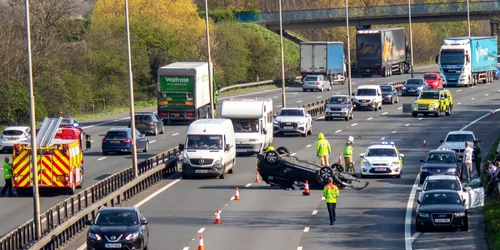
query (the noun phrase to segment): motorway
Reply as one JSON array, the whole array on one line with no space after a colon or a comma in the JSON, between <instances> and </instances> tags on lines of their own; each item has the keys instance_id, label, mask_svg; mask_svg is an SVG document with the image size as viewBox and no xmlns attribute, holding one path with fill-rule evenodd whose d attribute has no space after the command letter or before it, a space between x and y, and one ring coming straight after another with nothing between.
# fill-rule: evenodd
<instances>
[{"instance_id":1,"label":"motorway","mask_svg":"<svg viewBox=\"0 0 500 250\"><path fill-rule=\"evenodd\" d=\"M256 184L251 183L255 178L255 157L239 157L234 175L222 180L205 179L179 181L140 207L150 221L151 235L150 249L197 249L197 232L202 232L208 249L234 249L238 248L253 249L321 249L336 246L340 249L349 248L401 249L405 247L405 216L409 195L418 172L419 162L429 148L435 148L448 131L458 129L498 105L498 93L495 84L472 88L452 89L456 105L451 117L414 118L401 112L401 104L384 106L381 112L356 112L354 120L347 122L334 122L317 121L313 124L315 135L305 138L285 137L275 138L275 146L286 145L299 157L315 161L313 146L317 133L323 132L332 145L334 154L331 161L335 160L347 136L352 135L356 138L355 152L360 153L373 141L378 141L383 137L396 141L398 147L405 155L405 169L402 179L373 179L367 189L360 191L342 190L338 206L338 218L335 226L328 225L326 210L319 191L313 190L311 197L304 197L298 192L269 188L264 183ZM105 124L84 124L95 140L94 148L85 154L86 172L86 187L116 172L130 166L130 156L113 155L106 157L101 156L99 143L104 133L113 126L126 126L128 118L124 115L123 120ZM30 198L2 198L0 202L2 209L0 216L3 221L0 232L4 234L29 219L32 213ZM149 154L138 154L141 159L166 150L183 141L186 126L168 126L166 134L150 138L151 145ZM341 91L346 86L336 86L332 92L301 92L301 88L287 88L287 105L302 105ZM469 128L477 133L483 141L483 149L493 138L488 138L487 133L496 135L500 131L484 130L480 121ZM415 248L429 248L420 245L441 238L437 235L425 233L416 238L413 243ZM445 234L449 238L471 239L477 228L473 224L470 231ZM264 93L249 95L245 97L273 98L279 110L279 91L268 91ZM67 197L68 196L42 197L42 211ZM354 79L354 85L387 82L387 79L377 78ZM223 225L211 225L216 208L222 210ZM230 201L236 186L240 187L241 201ZM406 80L405 76L392 76L391 81ZM408 103L414 100L410 97L401 97L400 101ZM421 148L423 137L427 138L428 148ZM462 241L454 249L466 246ZM496 119L496 115L484 120ZM448 241L444 247L452 247Z\"/></svg>"}]
</instances>

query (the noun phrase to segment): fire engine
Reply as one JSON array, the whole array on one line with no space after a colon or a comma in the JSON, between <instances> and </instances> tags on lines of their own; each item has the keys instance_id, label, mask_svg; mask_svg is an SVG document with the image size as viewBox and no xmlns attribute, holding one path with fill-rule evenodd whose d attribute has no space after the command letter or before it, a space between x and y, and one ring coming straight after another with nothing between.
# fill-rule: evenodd
<instances>
[{"instance_id":1,"label":"fire engine","mask_svg":"<svg viewBox=\"0 0 500 250\"><path fill-rule=\"evenodd\" d=\"M84 178L83 157L83 142L86 141L85 151L91 148L90 136L84 133L81 128L61 126L61 118L46 118L37 132L37 145L36 143L38 185L40 189L51 189L61 193L74 194L76 188L82 188ZM13 186L20 195L28 195L32 194L33 181L32 178L32 164L31 145L30 140L14 145L12 158L13 176Z\"/></svg>"}]
</instances>

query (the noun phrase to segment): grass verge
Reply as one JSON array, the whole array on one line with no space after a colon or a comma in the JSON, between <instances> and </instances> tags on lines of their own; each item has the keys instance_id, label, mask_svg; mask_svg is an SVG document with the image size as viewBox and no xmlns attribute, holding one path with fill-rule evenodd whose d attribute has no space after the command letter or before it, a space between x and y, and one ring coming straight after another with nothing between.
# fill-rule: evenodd
<instances>
[{"instance_id":1,"label":"grass verge","mask_svg":"<svg viewBox=\"0 0 500 250\"><path fill-rule=\"evenodd\" d=\"M498 191L493 191L490 197L485 199L484 208L485 235L490 249L500 249L500 196ZM494 153L497 149L500 142L500 138L498 138L489 150L487 160L494 160ZM485 183L487 186L487 179L486 174L483 174L482 179L482 183ZM486 162L486 169L487 167L487 161Z\"/></svg>"}]
</instances>

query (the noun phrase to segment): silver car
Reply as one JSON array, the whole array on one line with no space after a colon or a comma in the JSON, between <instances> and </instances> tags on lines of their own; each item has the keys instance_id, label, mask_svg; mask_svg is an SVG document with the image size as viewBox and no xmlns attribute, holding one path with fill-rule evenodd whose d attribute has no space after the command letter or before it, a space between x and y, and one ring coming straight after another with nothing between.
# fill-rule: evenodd
<instances>
[{"instance_id":1,"label":"silver car","mask_svg":"<svg viewBox=\"0 0 500 250\"><path fill-rule=\"evenodd\" d=\"M324 91L326 88L326 90L330 91L332 87L330 81L327 79L322 75L309 75L304 78L303 83L303 90L304 92L310 90L312 91L317 90Z\"/></svg>"}]
</instances>

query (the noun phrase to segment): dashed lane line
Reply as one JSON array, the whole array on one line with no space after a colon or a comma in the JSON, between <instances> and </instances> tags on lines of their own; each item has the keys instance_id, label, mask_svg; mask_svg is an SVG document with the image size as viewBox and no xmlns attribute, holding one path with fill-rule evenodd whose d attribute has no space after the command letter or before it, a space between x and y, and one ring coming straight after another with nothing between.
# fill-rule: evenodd
<instances>
[{"instance_id":1,"label":"dashed lane line","mask_svg":"<svg viewBox=\"0 0 500 250\"><path fill-rule=\"evenodd\" d=\"M315 98L319 99L323 97L322 96L318 96Z\"/></svg>"},{"instance_id":2,"label":"dashed lane line","mask_svg":"<svg viewBox=\"0 0 500 250\"><path fill-rule=\"evenodd\" d=\"M407 127L411 125L409 124L404 125Z\"/></svg>"},{"instance_id":3,"label":"dashed lane line","mask_svg":"<svg viewBox=\"0 0 500 250\"><path fill-rule=\"evenodd\" d=\"M179 133L176 133L172 134L172 136L176 136L180 134Z\"/></svg>"},{"instance_id":4,"label":"dashed lane line","mask_svg":"<svg viewBox=\"0 0 500 250\"><path fill-rule=\"evenodd\" d=\"M371 117L367 118L367 120L372 120L373 118L374 117Z\"/></svg>"},{"instance_id":5,"label":"dashed lane line","mask_svg":"<svg viewBox=\"0 0 500 250\"><path fill-rule=\"evenodd\" d=\"M148 143L152 144L150 143L155 143L156 141L157 140L153 140Z\"/></svg>"},{"instance_id":6,"label":"dashed lane line","mask_svg":"<svg viewBox=\"0 0 500 250\"><path fill-rule=\"evenodd\" d=\"M298 246L297 249L298 250L303 250L303 247L302 246Z\"/></svg>"},{"instance_id":7,"label":"dashed lane line","mask_svg":"<svg viewBox=\"0 0 500 250\"><path fill-rule=\"evenodd\" d=\"M189 247L184 247L183 250L189 250Z\"/></svg>"},{"instance_id":8,"label":"dashed lane line","mask_svg":"<svg viewBox=\"0 0 500 250\"><path fill-rule=\"evenodd\" d=\"M276 105L276 108L278 108L282 107L282 105Z\"/></svg>"},{"instance_id":9,"label":"dashed lane line","mask_svg":"<svg viewBox=\"0 0 500 250\"><path fill-rule=\"evenodd\" d=\"M343 130L339 130L335 131L335 133L338 133L342 131Z\"/></svg>"},{"instance_id":10,"label":"dashed lane line","mask_svg":"<svg viewBox=\"0 0 500 250\"><path fill-rule=\"evenodd\" d=\"M457 105L461 105L463 103L460 102L458 103L457 104Z\"/></svg>"},{"instance_id":11,"label":"dashed lane line","mask_svg":"<svg viewBox=\"0 0 500 250\"><path fill-rule=\"evenodd\" d=\"M460 89L455 92L461 92L463 90Z\"/></svg>"},{"instance_id":12,"label":"dashed lane line","mask_svg":"<svg viewBox=\"0 0 500 250\"><path fill-rule=\"evenodd\" d=\"M295 156L296 154L297 153L292 153L291 156Z\"/></svg>"},{"instance_id":13,"label":"dashed lane line","mask_svg":"<svg viewBox=\"0 0 500 250\"><path fill-rule=\"evenodd\" d=\"M274 96L273 98L278 98L278 96Z\"/></svg>"},{"instance_id":14,"label":"dashed lane line","mask_svg":"<svg viewBox=\"0 0 500 250\"><path fill-rule=\"evenodd\" d=\"M420 232L416 232L412 237L412 243L413 243L415 239L416 241L416 239L421 233Z\"/></svg>"},{"instance_id":15,"label":"dashed lane line","mask_svg":"<svg viewBox=\"0 0 500 250\"><path fill-rule=\"evenodd\" d=\"M307 148L313 146L310 144L305 147Z\"/></svg>"},{"instance_id":16,"label":"dashed lane line","mask_svg":"<svg viewBox=\"0 0 500 250\"><path fill-rule=\"evenodd\" d=\"M309 232L310 227L305 227L304 230L304 232Z\"/></svg>"},{"instance_id":17,"label":"dashed lane line","mask_svg":"<svg viewBox=\"0 0 500 250\"><path fill-rule=\"evenodd\" d=\"M489 94L485 94L485 96L489 96Z\"/></svg>"},{"instance_id":18,"label":"dashed lane line","mask_svg":"<svg viewBox=\"0 0 500 250\"><path fill-rule=\"evenodd\" d=\"M475 98L471 98L471 101L477 99Z\"/></svg>"},{"instance_id":19,"label":"dashed lane line","mask_svg":"<svg viewBox=\"0 0 500 250\"><path fill-rule=\"evenodd\" d=\"M403 108L401 107L396 108L399 110Z\"/></svg>"},{"instance_id":20,"label":"dashed lane line","mask_svg":"<svg viewBox=\"0 0 500 250\"><path fill-rule=\"evenodd\" d=\"M383 137L380 139L381 141L385 140L385 137Z\"/></svg>"},{"instance_id":21,"label":"dashed lane line","mask_svg":"<svg viewBox=\"0 0 500 250\"><path fill-rule=\"evenodd\" d=\"M204 232L206 228L201 228L198 232L199 234L200 232L200 234Z\"/></svg>"},{"instance_id":22,"label":"dashed lane line","mask_svg":"<svg viewBox=\"0 0 500 250\"><path fill-rule=\"evenodd\" d=\"M318 210L313 210L312 215L316 215L318 212Z\"/></svg>"},{"instance_id":23,"label":"dashed lane line","mask_svg":"<svg viewBox=\"0 0 500 250\"><path fill-rule=\"evenodd\" d=\"M304 100L301 100L297 101L297 103L302 103L303 101Z\"/></svg>"},{"instance_id":24,"label":"dashed lane line","mask_svg":"<svg viewBox=\"0 0 500 250\"><path fill-rule=\"evenodd\" d=\"M397 131L397 130L390 132L393 133L393 134L398 132Z\"/></svg>"},{"instance_id":25,"label":"dashed lane line","mask_svg":"<svg viewBox=\"0 0 500 250\"><path fill-rule=\"evenodd\" d=\"M355 123L350 126L357 126L358 124L359 123Z\"/></svg>"},{"instance_id":26,"label":"dashed lane line","mask_svg":"<svg viewBox=\"0 0 500 250\"><path fill-rule=\"evenodd\" d=\"M250 187L252 184L253 183L249 183L245 185L246 188Z\"/></svg>"},{"instance_id":27,"label":"dashed lane line","mask_svg":"<svg viewBox=\"0 0 500 250\"><path fill-rule=\"evenodd\" d=\"M382 115L384 115L388 114L388 112L383 112Z\"/></svg>"},{"instance_id":28,"label":"dashed lane line","mask_svg":"<svg viewBox=\"0 0 500 250\"><path fill-rule=\"evenodd\" d=\"M421 117L419 118L417 119L419 120L423 120L423 118Z\"/></svg>"},{"instance_id":29,"label":"dashed lane line","mask_svg":"<svg viewBox=\"0 0 500 250\"><path fill-rule=\"evenodd\" d=\"M106 157L102 157L96 160L100 161L106 159Z\"/></svg>"}]
</instances>

